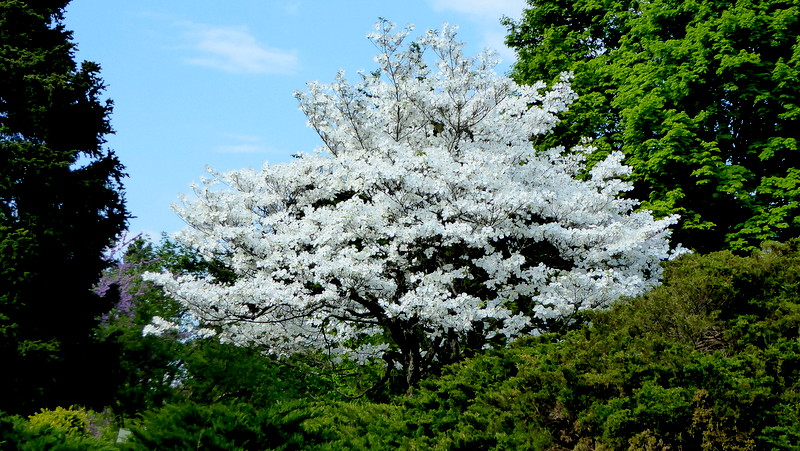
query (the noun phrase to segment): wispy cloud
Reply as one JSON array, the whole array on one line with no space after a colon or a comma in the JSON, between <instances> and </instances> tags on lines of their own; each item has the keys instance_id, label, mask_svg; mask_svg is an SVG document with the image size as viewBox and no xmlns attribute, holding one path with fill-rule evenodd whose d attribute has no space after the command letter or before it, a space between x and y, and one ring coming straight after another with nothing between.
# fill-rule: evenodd
<instances>
[{"instance_id":1,"label":"wispy cloud","mask_svg":"<svg viewBox=\"0 0 800 451\"><path fill-rule=\"evenodd\" d=\"M451 11L465 15L472 23L480 29L483 36L483 46L497 51L504 61L512 61L515 57L515 53L504 44L506 30L500 23L500 18L504 16L514 19L520 18L523 11L527 6L527 0L427 0L435 11Z\"/></svg>"},{"instance_id":2,"label":"wispy cloud","mask_svg":"<svg viewBox=\"0 0 800 451\"><path fill-rule=\"evenodd\" d=\"M264 153L268 152L272 149L264 143L262 137L237 134L226 134L225 136L228 141L231 141L228 144L216 146L215 151L223 153L236 153L240 154L247 153Z\"/></svg>"},{"instance_id":3,"label":"wispy cloud","mask_svg":"<svg viewBox=\"0 0 800 451\"><path fill-rule=\"evenodd\" d=\"M228 27L191 23L183 23L179 25L185 29L184 37L190 47L197 55L185 59L185 63L208 67L233 73L268 74L291 74L298 68L298 58L295 50L277 49L268 47L258 41L250 32L246 26Z\"/></svg>"},{"instance_id":4,"label":"wispy cloud","mask_svg":"<svg viewBox=\"0 0 800 451\"><path fill-rule=\"evenodd\" d=\"M282 4L283 9L286 14L294 16L298 14L302 5L302 3L298 1L288 1Z\"/></svg>"}]
</instances>

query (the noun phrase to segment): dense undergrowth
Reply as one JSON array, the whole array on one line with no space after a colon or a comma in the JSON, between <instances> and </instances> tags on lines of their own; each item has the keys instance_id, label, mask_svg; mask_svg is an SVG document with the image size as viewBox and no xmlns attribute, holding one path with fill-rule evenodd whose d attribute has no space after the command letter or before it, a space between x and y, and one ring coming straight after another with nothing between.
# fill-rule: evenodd
<instances>
[{"instance_id":1,"label":"dense undergrowth","mask_svg":"<svg viewBox=\"0 0 800 451\"><path fill-rule=\"evenodd\" d=\"M726 252L688 255L667 264L663 285L641 297L619 301L612 309L584 314L572 330L521 339L508 349L490 351L444 369L441 374L423 381L413 393L349 400L319 378L299 378L289 370L266 369L256 387L243 388L253 377L231 382L232 371L222 371L198 385L206 388L146 411L127 422L133 434L123 443L114 445L115 433L91 434L84 428L7 416L0 424L4 449L15 442L18 449L228 449L642 449L798 449L800 441L800 240L784 244L774 243L748 258ZM219 368L206 360L207 368Z\"/></svg>"}]
</instances>

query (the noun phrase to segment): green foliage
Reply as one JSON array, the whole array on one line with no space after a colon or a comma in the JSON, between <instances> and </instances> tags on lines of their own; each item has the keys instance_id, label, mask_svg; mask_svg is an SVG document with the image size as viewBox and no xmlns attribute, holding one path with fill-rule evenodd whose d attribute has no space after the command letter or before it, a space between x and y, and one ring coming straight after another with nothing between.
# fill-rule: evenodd
<instances>
[{"instance_id":1,"label":"green foliage","mask_svg":"<svg viewBox=\"0 0 800 451\"><path fill-rule=\"evenodd\" d=\"M82 451L86 450L103 451L119 449L113 444L116 435L95 436L83 427L84 423L93 414L82 410L66 409L58 408L51 411L43 409L40 413L33 415L29 422L19 416L5 416L0 413L0 449L8 450L29 451L51 450L56 451Z\"/></svg>"},{"instance_id":2,"label":"green foliage","mask_svg":"<svg viewBox=\"0 0 800 451\"><path fill-rule=\"evenodd\" d=\"M116 413L129 417L149 408L159 407L165 403L178 400L174 386L184 372L181 367L183 346L175 336L168 339L152 336L142 337L142 328L156 315L170 319L181 314L177 303L165 296L162 292L143 281L140 275L149 270L160 271L160 249L142 239L136 239L128 246L126 253L116 265L105 272L101 283L109 286L104 295L117 306L107 314L104 322L96 331L95 340L104 346L105 353L104 360L110 362L106 376L108 383L114 387L114 401L111 405Z\"/></svg>"},{"instance_id":3,"label":"green foliage","mask_svg":"<svg viewBox=\"0 0 800 451\"><path fill-rule=\"evenodd\" d=\"M68 435L86 435L88 432L89 418L86 412L82 410L73 408L67 409L59 406L52 410L48 409L42 409L29 417L30 424L34 426L43 426L47 425L63 431Z\"/></svg>"},{"instance_id":4,"label":"green foliage","mask_svg":"<svg viewBox=\"0 0 800 451\"><path fill-rule=\"evenodd\" d=\"M223 402L244 402L257 407L267 406L277 402L307 397L328 396L333 399L336 395L328 395L332 385L328 379L302 369L297 359L282 361L263 355L259 351L216 342L212 338L197 343L186 349L185 368L185 376L178 387L178 392L182 398L204 403Z\"/></svg>"},{"instance_id":5,"label":"green foliage","mask_svg":"<svg viewBox=\"0 0 800 451\"><path fill-rule=\"evenodd\" d=\"M697 1L653 0L531 0L520 22L509 22L508 44L520 54L513 73L517 81L555 80L564 69L575 72L573 87L580 96L548 139L539 145L575 145L583 136L593 138L598 149L596 159L612 150L623 150L633 170L634 191L630 194L658 215L681 214L681 222L672 239L704 253L724 249L752 251L765 239L785 240L799 235L798 124L800 110L800 8L795 1L779 0Z\"/></svg>"},{"instance_id":6,"label":"green foliage","mask_svg":"<svg viewBox=\"0 0 800 451\"><path fill-rule=\"evenodd\" d=\"M105 265L102 252L124 228L127 217L121 190L122 166L113 152L103 148L104 136L112 131L108 122L112 103L100 99L104 87L96 63L86 62L76 65L72 35L62 24L62 13L68 1L31 2L13 0L0 2L0 133L0 321L0 357L6 369L0 373L0 385L15 388L0 397L0 408L26 414L43 405L68 405L78 402L100 406L109 400L111 389L105 385L103 354L91 339L99 315L109 309L105 302L90 292Z\"/></svg>"},{"instance_id":7,"label":"green foliage","mask_svg":"<svg viewBox=\"0 0 800 451\"><path fill-rule=\"evenodd\" d=\"M299 432L299 424L308 416L308 409L301 403L296 402L287 404L279 404L271 408L257 409L244 403L202 405L195 403L184 403L170 405L158 410L145 413L140 423L132 429L132 435L123 445L123 449L142 450L176 450L199 449L240 450L269 449L304 449L305 438Z\"/></svg>"}]
</instances>

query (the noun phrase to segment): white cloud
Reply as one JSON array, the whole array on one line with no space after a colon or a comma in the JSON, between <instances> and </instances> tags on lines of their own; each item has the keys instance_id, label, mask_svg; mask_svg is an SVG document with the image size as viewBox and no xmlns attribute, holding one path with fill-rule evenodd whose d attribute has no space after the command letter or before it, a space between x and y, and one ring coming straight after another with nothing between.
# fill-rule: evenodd
<instances>
[{"instance_id":1,"label":"white cloud","mask_svg":"<svg viewBox=\"0 0 800 451\"><path fill-rule=\"evenodd\" d=\"M215 151L223 153L264 153L271 150L268 146L264 144L261 137L237 134L227 134L224 136L234 142L227 144L215 147Z\"/></svg>"},{"instance_id":2,"label":"white cloud","mask_svg":"<svg viewBox=\"0 0 800 451\"><path fill-rule=\"evenodd\" d=\"M282 7L285 13L292 16L296 16L300 12L301 2L297 1L288 1L283 4Z\"/></svg>"},{"instance_id":3,"label":"white cloud","mask_svg":"<svg viewBox=\"0 0 800 451\"><path fill-rule=\"evenodd\" d=\"M277 49L266 47L251 34L246 26L230 27L213 26L203 24L185 23L181 25L187 29L184 36L191 48L197 52L197 55L184 60L190 64L199 65L234 73L269 74L269 73L286 74L293 73L298 65L298 57L294 50Z\"/></svg>"},{"instance_id":4,"label":"white cloud","mask_svg":"<svg viewBox=\"0 0 800 451\"><path fill-rule=\"evenodd\" d=\"M233 145L227 145L215 147L217 151L223 153L263 153L268 150L265 146L253 144L237 144Z\"/></svg>"}]
</instances>

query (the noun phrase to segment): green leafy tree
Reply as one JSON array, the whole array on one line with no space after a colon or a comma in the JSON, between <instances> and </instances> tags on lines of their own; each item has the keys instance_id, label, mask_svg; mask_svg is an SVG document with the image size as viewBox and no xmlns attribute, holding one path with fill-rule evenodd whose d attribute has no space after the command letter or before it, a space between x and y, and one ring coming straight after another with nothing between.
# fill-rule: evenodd
<instances>
[{"instance_id":1,"label":"green leafy tree","mask_svg":"<svg viewBox=\"0 0 800 451\"><path fill-rule=\"evenodd\" d=\"M97 64L89 62L76 65L71 32L62 25L63 11L69 1L0 1L0 177L0 359L4 368L0 373L0 386L4 387L0 410L27 412L46 406L97 403L106 391L102 375L107 367L91 336L100 314L109 309L105 301L90 291L106 264L102 252L125 227L127 216L120 183L124 169L114 153L104 148L104 136L112 132L108 119L112 102L100 98L104 88Z\"/></svg>"},{"instance_id":2,"label":"green leafy tree","mask_svg":"<svg viewBox=\"0 0 800 451\"><path fill-rule=\"evenodd\" d=\"M634 196L658 215L678 213L683 217L672 240L703 252L724 249L750 251L765 239L785 240L800 234L800 147L800 7L796 0L650 0L531 0L520 21L505 21L510 30L506 41L520 56L512 74L519 81L556 80L562 70L574 71L573 89L580 95L545 144L573 144L583 137L593 138L600 157L612 150L623 150L633 170Z\"/></svg>"}]
</instances>

